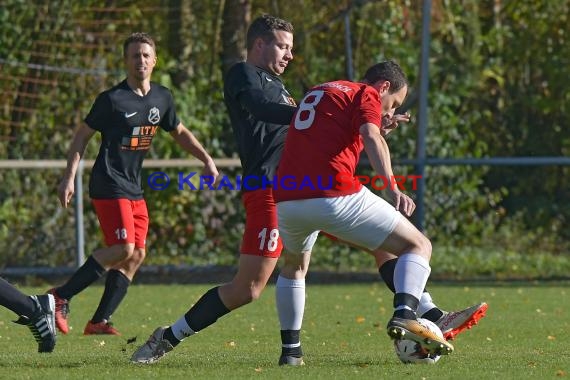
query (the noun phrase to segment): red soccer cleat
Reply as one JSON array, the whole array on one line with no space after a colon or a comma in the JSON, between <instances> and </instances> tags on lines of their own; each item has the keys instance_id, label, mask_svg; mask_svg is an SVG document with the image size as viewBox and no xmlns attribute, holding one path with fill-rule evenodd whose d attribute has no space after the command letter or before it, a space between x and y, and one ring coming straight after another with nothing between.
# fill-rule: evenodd
<instances>
[{"instance_id":1,"label":"red soccer cleat","mask_svg":"<svg viewBox=\"0 0 570 380\"><path fill-rule=\"evenodd\" d=\"M121 334L114 328L110 322L104 321L98 323L94 323L90 320L85 327L83 335L115 335L120 336Z\"/></svg>"},{"instance_id":2,"label":"red soccer cleat","mask_svg":"<svg viewBox=\"0 0 570 380\"><path fill-rule=\"evenodd\" d=\"M474 325L478 324L479 320L484 317L488 307L487 303L483 302L460 311L454 312L445 312L443 316L437 321L435 323L441 330L446 340L452 340L459 334L467 329L471 329Z\"/></svg>"},{"instance_id":3,"label":"red soccer cleat","mask_svg":"<svg viewBox=\"0 0 570 380\"><path fill-rule=\"evenodd\" d=\"M57 295L55 287L51 289L49 291L48 289L47 294L52 294L55 300L55 319L57 328L64 334L68 334L69 330L68 321L69 308L69 304L68 300L62 298Z\"/></svg>"}]
</instances>

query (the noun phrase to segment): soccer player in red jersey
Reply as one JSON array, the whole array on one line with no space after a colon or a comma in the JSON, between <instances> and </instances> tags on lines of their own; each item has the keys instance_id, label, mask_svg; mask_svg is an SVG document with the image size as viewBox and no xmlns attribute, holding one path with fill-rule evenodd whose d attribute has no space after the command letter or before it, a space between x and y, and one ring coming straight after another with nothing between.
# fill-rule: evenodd
<instances>
[{"instance_id":1,"label":"soccer player in red jersey","mask_svg":"<svg viewBox=\"0 0 570 380\"><path fill-rule=\"evenodd\" d=\"M134 33L124 41L123 52L127 76L125 80L98 95L88 115L75 132L69 151L66 171L58 189L58 196L63 207L67 207L73 196L76 171L89 141L97 132L101 133L102 141L90 178L89 191L107 247L96 250L66 283L49 291L56 299L56 325L64 335L69 331L68 321L69 301L107 272L105 287L99 306L84 330L84 335L102 334L109 335L121 335L108 321L127 293L127 289L146 255L146 238L149 225L149 218L141 184L142 163L155 135L161 129L167 131L182 148L204 163L203 175L217 178L218 172L212 159L192 133L181 123L176 113L172 95L169 89L151 81L151 75L157 61L155 44L152 38L144 33Z\"/></svg>"},{"instance_id":2,"label":"soccer player in red jersey","mask_svg":"<svg viewBox=\"0 0 570 380\"><path fill-rule=\"evenodd\" d=\"M277 187L274 191L277 204L280 233L286 249L285 260L279 279L303 285L312 248L320 231L324 231L340 240L361 248L377 256L387 252L397 256L394 273L394 315L388 323L387 332L394 339L404 337L416 341L429 351L438 354L447 354L453 351L453 346L418 323L416 313L430 272L431 242L403 216L410 216L415 208L414 201L395 186L387 188L393 205L368 190L355 180L354 186L341 186L337 183L330 186L300 186L289 188ZM395 109L401 106L407 94L408 86L406 77L399 66L391 60L374 65L366 72L363 82L335 81L313 87L301 101L288 133L278 172L278 178L308 179L309 184L322 184L347 173L354 176L361 151L365 150L376 173L387 178L393 178L389 149L384 137L389 130L382 127L393 124ZM277 302L282 330L293 329L300 330L302 320L298 320L299 312L291 313L300 305L295 301L297 291L281 292L277 291Z\"/></svg>"}]
</instances>

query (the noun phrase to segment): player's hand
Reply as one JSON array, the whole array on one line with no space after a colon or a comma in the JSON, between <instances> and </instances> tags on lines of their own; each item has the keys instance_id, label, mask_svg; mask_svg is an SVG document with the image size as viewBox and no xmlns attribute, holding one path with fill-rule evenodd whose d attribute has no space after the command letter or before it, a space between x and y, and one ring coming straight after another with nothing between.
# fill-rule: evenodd
<instances>
[{"instance_id":1,"label":"player's hand","mask_svg":"<svg viewBox=\"0 0 570 380\"><path fill-rule=\"evenodd\" d=\"M382 117L382 124L381 133L383 137L387 135L392 131L398 127L399 123L404 122L410 122L410 116L409 112L404 114L396 114L391 117L387 115Z\"/></svg>"},{"instance_id":2,"label":"player's hand","mask_svg":"<svg viewBox=\"0 0 570 380\"><path fill-rule=\"evenodd\" d=\"M64 178L61 182L58 187L58 197L62 206L67 209L67 207L73 197L74 193L74 178Z\"/></svg>"},{"instance_id":3,"label":"player's hand","mask_svg":"<svg viewBox=\"0 0 570 380\"><path fill-rule=\"evenodd\" d=\"M207 177L213 178L214 179L210 182L212 187L216 187L221 179L217 168L212 159L205 164L203 169L202 172L202 176Z\"/></svg>"},{"instance_id":4,"label":"player's hand","mask_svg":"<svg viewBox=\"0 0 570 380\"><path fill-rule=\"evenodd\" d=\"M390 196L391 196L394 203L396 209L402 213L407 217L410 217L413 213L416 207L415 203L412 198L402 192L399 189L395 188L393 189L389 189Z\"/></svg>"}]
</instances>

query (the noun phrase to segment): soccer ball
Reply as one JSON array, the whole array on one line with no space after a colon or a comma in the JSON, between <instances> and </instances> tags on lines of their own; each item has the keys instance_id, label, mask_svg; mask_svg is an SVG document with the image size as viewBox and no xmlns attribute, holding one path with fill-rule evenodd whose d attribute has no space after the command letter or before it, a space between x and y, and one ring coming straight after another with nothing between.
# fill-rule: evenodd
<instances>
[{"instance_id":1,"label":"soccer ball","mask_svg":"<svg viewBox=\"0 0 570 380\"><path fill-rule=\"evenodd\" d=\"M422 348L420 344L414 341L406 339L398 339L394 341L394 348L397 356L403 363L422 364L434 364L440 359L440 355L434 354L429 354L426 350ZM443 339L443 335L439 327L429 320L420 317L417 321Z\"/></svg>"}]
</instances>

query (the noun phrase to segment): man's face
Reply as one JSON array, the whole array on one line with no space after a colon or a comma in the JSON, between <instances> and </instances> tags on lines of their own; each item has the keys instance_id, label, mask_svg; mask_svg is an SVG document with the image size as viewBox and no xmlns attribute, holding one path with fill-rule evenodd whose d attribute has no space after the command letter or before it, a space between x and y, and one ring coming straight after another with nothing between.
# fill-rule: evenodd
<instances>
[{"instance_id":1,"label":"man's face","mask_svg":"<svg viewBox=\"0 0 570 380\"><path fill-rule=\"evenodd\" d=\"M127 49L126 56L124 57L128 75L128 77L141 81L149 79L156 64L156 55L154 49L149 44L143 43L135 42L129 44Z\"/></svg>"},{"instance_id":2,"label":"man's face","mask_svg":"<svg viewBox=\"0 0 570 380\"><path fill-rule=\"evenodd\" d=\"M384 91L380 91L380 95L382 107L382 116L385 117L387 116L391 118L394 114L395 110L402 105L406 97L408 88L409 87L405 86L393 93L390 93L388 89Z\"/></svg>"},{"instance_id":3,"label":"man's face","mask_svg":"<svg viewBox=\"0 0 570 380\"><path fill-rule=\"evenodd\" d=\"M269 43L267 43L261 39L259 40L261 51L261 67L273 74L277 76L281 75L285 70L288 64L293 58L292 50L293 46L293 34L285 31L275 31L274 34L275 38Z\"/></svg>"}]
</instances>

